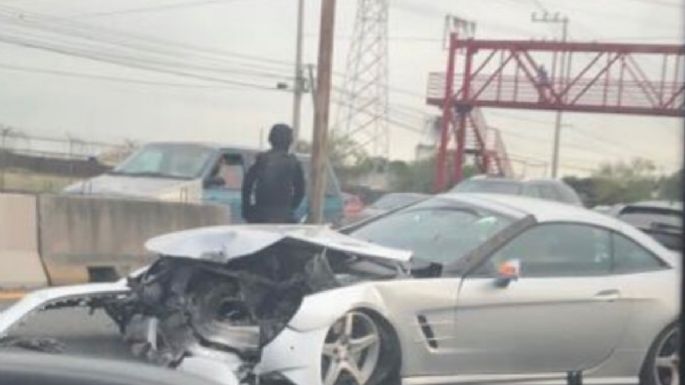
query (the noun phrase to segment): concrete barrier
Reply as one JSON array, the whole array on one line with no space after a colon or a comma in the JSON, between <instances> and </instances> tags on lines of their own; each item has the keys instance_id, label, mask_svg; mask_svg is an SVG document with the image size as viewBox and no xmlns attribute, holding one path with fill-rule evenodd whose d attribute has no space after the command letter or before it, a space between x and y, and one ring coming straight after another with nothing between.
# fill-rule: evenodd
<instances>
[{"instance_id":1,"label":"concrete barrier","mask_svg":"<svg viewBox=\"0 0 685 385\"><path fill-rule=\"evenodd\" d=\"M127 274L132 270L149 263L155 257L146 253L143 247L145 241L151 237L174 231L204 226L228 224L230 216L229 208L223 206L112 199L84 196L43 195L39 197L39 224L40 254L51 285L58 285L115 279L114 275L122 276Z\"/></svg>"},{"instance_id":2,"label":"concrete barrier","mask_svg":"<svg viewBox=\"0 0 685 385\"><path fill-rule=\"evenodd\" d=\"M0 194L0 290L28 289L44 286L48 283L40 258L38 244L37 204L35 195L8 194Z\"/></svg>"}]
</instances>

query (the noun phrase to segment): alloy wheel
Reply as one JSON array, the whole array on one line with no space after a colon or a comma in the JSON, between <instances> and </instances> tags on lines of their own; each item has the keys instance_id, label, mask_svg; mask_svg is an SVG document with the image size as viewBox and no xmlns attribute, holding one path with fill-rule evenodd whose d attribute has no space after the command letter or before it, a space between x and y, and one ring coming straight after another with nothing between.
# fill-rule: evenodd
<instances>
[{"instance_id":1,"label":"alloy wheel","mask_svg":"<svg viewBox=\"0 0 685 385\"><path fill-rule=\"evenodd\" d=\"M370 316L362 312L356 311L351 311L337 321L329 331L323 347L322 358L322 385L366 385L375 371L380 360L381 344L381 335L378 326Z\"/></svg>"},{"instance_id":2,"label":"alloy wheel","mask_svg":"<svg viewBox=\"0 0 685 385\"><path fill-rule=\"evenodd\" d=\"M674 328L664 336L659 343L656 350L656 354L654 358L654 378L657 385L679 385L679 348L680 338L678 328Z\"/></svg>"}]
</instances>

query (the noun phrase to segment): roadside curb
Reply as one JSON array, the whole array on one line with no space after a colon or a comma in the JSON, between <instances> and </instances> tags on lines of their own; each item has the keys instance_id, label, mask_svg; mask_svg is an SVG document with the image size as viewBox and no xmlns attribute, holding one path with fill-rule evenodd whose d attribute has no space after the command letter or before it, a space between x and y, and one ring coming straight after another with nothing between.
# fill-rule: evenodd
<instances>
[{"instance_id":1,"label":"roadside curb","mask_svg":"<svg viewBox=\"0 0 685 385\"><path fill-rule=\"evenodd\" d=\"M0 301L3 301L18 300L24 297L28 292L29 291L0 291Z\"/></svg>"}]
</instances>

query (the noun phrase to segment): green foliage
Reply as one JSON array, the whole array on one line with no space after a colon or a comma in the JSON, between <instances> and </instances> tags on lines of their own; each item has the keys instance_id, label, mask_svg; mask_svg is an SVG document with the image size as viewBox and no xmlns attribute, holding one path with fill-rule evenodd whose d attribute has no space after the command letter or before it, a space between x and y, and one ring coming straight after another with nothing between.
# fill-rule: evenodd
<instances>
[{"instance_id":1,"label":"green foliage","mask_svg":"<svg viewBox=\"0 0 685 385\"><path fill-rule=\"evenodd\" d=\"M591 207L598 205L611 205L619 203L627 203L652 199L679 200L681 195L681 180L682 170L668 177L660 177L657 173L657 169L653 162L640 158L636 158L628 162L619 162L611 164L602 164L596 173L586 178L568 177L563 180L576 190L586 206Z\"/></svg>"},{"instance_id":2,"label":"green foliage","mask_svg":"<svg viewBox=\"0 0 685 385\"><path fill-rule=\"evenodd\" d=\"M660 182L659 197L662 199L673 201L682 200L682 183L683 169L667 177L663 178Z\"/></svg>"},{"instance_id":3,"label":"green foliage","mask_svg":"<svg viewBox=\"0 0 685 385\"><path fill-rule=\"evenodd\" d=\"M407 163L401 161L402 165L398 165L390 170L392 174L391 189L398 192L408 192L433 193L436 164L435 156L430 158L423 159ZM478 173L477 167L471 165L465 165L463 169L464 178L468 178ZM449 170L450 174L453 174L453 171Z\"/></svg>"},{"instance_id":4,"label":"green foliage","mask_svg":"<svg viewBox=\"0 0 685 385\"><path fill-rule=\"evenodd\" d=\"M388 161L387 159L370 157L363 147L351 138L332 135L328 143L329 159L342 186L350 188L359 177L370 173L374 171L387 169L390 178L389 187L390 192L408 192L433 193L436 161L434 157L407 162L403 161ZM478 169L472 165L467 165L463 168L464 178L468 178L478 173ZM302 141L297 144L297 151L304 153L310 152L312 146L308 143ZM448 174L453 175L454 171L448 168Z\"/></svg>"}]
</instances>

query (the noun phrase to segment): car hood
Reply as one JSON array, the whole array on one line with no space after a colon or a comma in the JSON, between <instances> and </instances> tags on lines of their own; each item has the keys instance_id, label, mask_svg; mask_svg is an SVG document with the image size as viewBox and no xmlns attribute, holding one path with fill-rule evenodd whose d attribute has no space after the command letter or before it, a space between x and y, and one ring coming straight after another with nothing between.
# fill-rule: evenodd
<instances>
[{"instance_id":1,"label":"car hood","mask_svg":"<svg viewBox=\"0 0 685 385\"><path fill-rule=\"evenodd\" d=\"M388 248L357 239L334 231L325 226L285 225L256 226L224 226L203 228L173 233L153 238L148 241L145 246L151 252L162 255L195 259L203 259L214 262L223 263L236 258L252 254L286 240L307 243L325 248L363 256L404 262L408 262L412 255L411 251Z\"/></svg>"},{"instance_id":2,"label":"car hood","mask_svg":"<svg viewBox=\"0 0 685 385\"><path fill-rule=\"evenodd\" d=\"M114 196L122 196L165 200L174 201L196 201L200 199L201 195L201 183L197 180L184 180L165 178L135 177L130 176L105 174L91 179L79 182L67 187L63 193L74 194Z\"/></svg>"}]
</instances>

